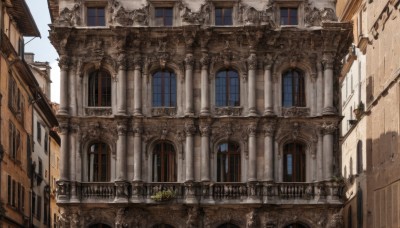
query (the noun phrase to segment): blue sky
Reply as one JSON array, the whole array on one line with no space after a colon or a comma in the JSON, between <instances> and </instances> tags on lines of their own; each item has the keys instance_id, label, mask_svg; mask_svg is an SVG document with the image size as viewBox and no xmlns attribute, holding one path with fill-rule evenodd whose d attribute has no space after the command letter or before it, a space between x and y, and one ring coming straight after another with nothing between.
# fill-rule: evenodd
<instances>
[{"instance_id":1,"label":"blue sky","mask_svg":"<svg viewBox=\"0 0 400 228\"><path fill-rule=\"evenodd\" d=\"M48 25L51 23L48 6L47 4L47 0L26 0L32 14L41 34L41 38L37 37L32 40L32 37L25 37L25 52L31 52L35 54L35 61L49 62L52 68L51 75L52 84L51 87L51 100L55 102L59 103L59 75L58 60L57 62L58 55L56 51L50 42L48 38L49 34L48 30L50 29Z\"/></svg>"}]
</instances>

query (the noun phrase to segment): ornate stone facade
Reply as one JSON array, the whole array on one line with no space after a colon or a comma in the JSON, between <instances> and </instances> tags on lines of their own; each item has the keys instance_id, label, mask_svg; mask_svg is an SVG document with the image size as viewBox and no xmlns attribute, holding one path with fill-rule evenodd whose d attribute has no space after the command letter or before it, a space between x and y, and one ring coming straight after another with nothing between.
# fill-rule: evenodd
<instances>
[{"instance_id":1,"label":"ornate stone facade","mask_svg":"<svg viewBox=\"0 0 400 228\"><path fill-rule=\"evenodd\" d=\"M60 137L68 145L62 148L63 158L58 203L66 212L65 227L86 226L101 223L114 227L152 227L157 224L169 224L175 227L213 227L229 222L241 227L284 227L296 222L307 227L326 227L330 224L341 224L330 220L342 205L342 184L333 179L338 175L338 149L337 127L340 117L336 111L338 104L334 96L338 87L333 82L338 72L336 68L348 48L352 25L336 22L332 2L297 1L289 7L298 7L299 23L295 26L280 25L279 9L288 7L286 1L269 1L264 3L227 1L149 1L144 5L139 1L100 1L107 12L105 26L91 27L68 18L63 12L69 9L91 7L78 1L50 1L50 5L60 7L54 13L51 38L54 45L67 61L61 61L61 77L70 78L61 89L61 108L58 119L67 126ZM90 182L89 147L96 142L106 143L110 151L110 182ZM103 70L111 76L111 107L93 107L88 104L89 76L98 70ZM220 158L220 146L232 142L238 149L240 171L235 182L219 182L217 162ZM304 76L304 106L284 105L282 78L286 71L295 69ZM158 183L155 164L156 147L161 141L173 146L175 160L173 181ZM286 181L284 174L287 145L301 144L304 152L304 179L301 183ZM168 105L158 105L154 76L159 72L173 74L176 92ZM222 105L217 100L221 94L216 85L222 72L233 73L238 86L236 102ZM215 26L215 9L232 8L232 26ZM158 26L155 13L159 8L172 10L173 26ZM71 124L77 125L77 133L72 132ZM76 154L76 159L67 159L72 154ZM80 213L74 213L78 204ZM85 17L81 10L80 18Z\"/></svg>"}]
</instances>

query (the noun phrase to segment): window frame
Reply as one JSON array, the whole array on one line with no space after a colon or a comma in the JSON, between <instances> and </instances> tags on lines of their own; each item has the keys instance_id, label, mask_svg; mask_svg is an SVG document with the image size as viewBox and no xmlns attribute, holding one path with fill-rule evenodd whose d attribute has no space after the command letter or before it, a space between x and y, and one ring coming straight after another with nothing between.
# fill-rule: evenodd
<instances>
[{"instance_id":1,"label":"window frame","mask_svg":"<svg viewBox=\"0 0 400 228\"><path fill-rule=\"evenodd\" d=\"M283 173L282 171L283 177L282 176L283 182L306 182L307 178L307 164L306 147L307 146L302 143L298 142L292 142L288 143L283 144ZM291 166L292 166L291 170L292 172L291 177L289 177L288 168L288 154L292 155L292 160L291 158L292 163ZM294 146L291 148L286 148L290 146Z\"/></svg>"},{"instance_id":2,"label":"window frame","mask_svg":"<svg viewBox=\"0 0 400 228\"><path fill-rule=\"evenodd\" d=\"M103 27L107 26L107 22L106 17L107 19L106 7L105 5L101 5L95 4L93 5L91 4L86 6L86 10L85 11L86 15L85 19L86 21L86 25L89 27ZM96 15L92 18L95 18L95 22L94 24L90 24L89 19L90 15L89 14L89 10L91 9L95 9ZM99 9L102 9L104 13L103 17L100 15L99 17L98 13ZM98 20L99 18L103 18L104 20L102 24L100 24Z\"/></svg>"},{"instance_id":3,"label":"window frame","mask_svg":"<svg viewBox=\"0 0 400 228\"><path fill-rule=\"evenodd\" d=\"M214 88L215 96L215 107L240 107L241 103L241 82L240 75L238 71L234 69L223 69L218 71L217 71L215 75L215 84ZM219 78L221 78L223 72L225 72L225 87L225 94L219 93L220 89L224 86L223 85L219 85ZM231 84L231 80L236 79L233 77L228 73L232 72L236 73L235 78L237 75L237 83L235 84L237 93L230 93L233 89ZM232 105L229 104L232 96L237 96L237 100L233 100L234 104ZM219 105L220 101L219 100L225 100L225 105ZM222 98L220 97L223 96Z\"/></svg>"},{"instance_id":4,"label":"window frame","mask_svg":"<svg viewBox=\"0 0 400 228\"><path fill-rule=\"evenodd\" d=\"M173 143L166 141L157 141L152 149L152 155L151 166L152 170L151 181L154 182L177 182L177 174L178 170L177 163L177 151ZM160 172L158 168L155 163L156 163L155 158L159 153L160 160ZM160 151L156 151L158 146L160 146ZM168 157L166 162L165 159L166 157ZM171 148L173 150L167 150ZM168 146L168 148L165 147ZM156 175L157 172L157 177Z\"/></svg>"},{"instance_id":5,"label":"window frame","mask_svg":"<svg viewBox=\"0 0 400 228\"><path fill-rule=\"evenodd\" d=\"M214 25L217 26L233 26L234 24L233 20L234 8L233 6L218 6L218 5L214 7ZM221 17L220 23L216 23L218 22L217 17L218 19L217 13L220 9L221 11ZM230 17L225 15L227 10L230 10ZM226 20L227 19L230 18L230 23L224 20Z\"/></svg>"},{"instance_id":6,"label":"window frame","mask_svg":"<svg viewBox=\"0 0 400 228\"><path fill-rule=\"evenodd\" d=\"M168 6L168 5L166 6L158 6L154 7L154 22L155 26L166 27L170 27L174 26L174 7L172 6ZM162 17L158 17L157 14L157 12L158 10L162 10ZM166 15L166 10L171 10L171 14L170 16ZM162 23L158 23L160 22L158 20L161 18L162 19ZM167 18L170 18L170 24L168 23Z\"/></svg>"},{"instance_id":7,"label":"window frame","mask_svg":"<svg viewBox=\"0 0 400 228\"><path fill-rule=\"evenodd\" d=\"M242 159L241 146L239 143L232 141L228 141L224 142L221 142L217 144L216 151L216 181L219 182L233 182L237 183L241 182L242 178ZM223 153L221 150L221 145L227 145L227 153ZM228 159L228 163L227 167L223 166L219 166L225 162L220 160L223 159ZM233 166L235 166L235 162L237 166L238 167L233 167L234 169L232 172L231 165L232 161L234 163ZM228 171L224 173L220 171L226 168L228 168ZM236 151L235 149L231 150L231 149L235 147L236 147ZM231 160L237 160L235 161L237 162ZM232 178L232 174L233 172L233 176Z\"/></svg>"},{"instance_id":8,"label":"window frame","mask_svg":"<svg viewBox=\"0 0 400 228\"><path fill-rule=\"evenodd\" d=\"M300 21L299 12L300 11L298 6L280 6L279 9L279 22L281 26L298 26ZM287 10L287 22L289 23L285 24L283 23L282 18L283 18L282 13L285 10ZM294 16L291 16L290 12L292 11L295 10L296 14L296 23L291 23L293 20Z\"/></svg>"},{"instance_id":9,"label":"window frame","mask_svg":"<svg viewBox=\"0 0 400 228\"><path fill-rule=\"evenodd\" d=\"M103 69L100 69L92 71L88 74L87 85L87 107L92 108L97 107L108 108L112 107L113 103L113 84L111 75L108 70ZM110 83L106 86L107 90L103 92L103 80L106 80L106 83ZM101 77L101 81L100 79L95 77ZM104 104L102 103L105 99ZM94 80L94 82L91 81Z\"/></svg>"},{"instance_id":10,"label":"window frame","mask_svg":"<svg viewBox=\"0 0 400 228\"><path fill-rule=\"evenodd\" d=\"M178 103L178 86L177 75L174 71L167 69L163 69L165 70L157 70L152 73L151 80L151 107L154 108L160 108L164 107L169 108L176 108ZM161 75L161 79L160 91L156 93L156 75L160 73ZM169 80L169 89L168 87L169 92L165 92L166 89L165 84L165 79ZM160 95L161 100L161 104L156 104L155 100L158 94ZM164 77L164 74L168 71L169 75L168 77ZM165 104L168 102L164 98L168 97L169 104Z\"/></svg>"},{"instance_id":11,"label":"window frame","mask_svg":"<svg viewBox=\"0 0 400 228\"><path fill-rule=\"evenodd\" d=\"M90 182L110 182L111 180L111 148L107 143L99 141L96 141L89 144L87 150L87 181ZM94 154L94 159L98 159L96 161L98 165L97 170L97 175L95 176L95 172L91 168L91 154ZM105 168L105 178L104 180L101 178L103 174L102 171L103 165L101 161L103 155L105 155L106 159ZM99 150L92 152L91 153L91 148L95 145L98 145ZM105 148L107 150L104 154L102 150ZM95 160L93 160L93 167L95 163ZM93 171L93 176L91 177L92 173ZM99 152L100 149L100 154Z\"/></svg>"},{"instance_id":12,"label":"window frame","mask_svg":"<svg viewBox=\"0 0 400 228\"><path fill-rule=\"evenodd\" d=\"M290 68L283 71L281 77L281 103L282 107L288 108L293 107L307 107L306 92L307 91L306 86L306 78L305 73L301 70L297 68ZM291 97L291 103L289 104L285 104L285 98L290 95ZM290 84L288 87L286 84L286 80L289 76L290 75L291 75L289 79L292 79L290 80ZM293 72L297 72L297 76L295 78ZM287 88L291 87L290 92L285 89ZM298 84L298 87L295 86L295 84ZM298 81L296 83L296 79L297 77Z\"/></svg>"}]
</instances>

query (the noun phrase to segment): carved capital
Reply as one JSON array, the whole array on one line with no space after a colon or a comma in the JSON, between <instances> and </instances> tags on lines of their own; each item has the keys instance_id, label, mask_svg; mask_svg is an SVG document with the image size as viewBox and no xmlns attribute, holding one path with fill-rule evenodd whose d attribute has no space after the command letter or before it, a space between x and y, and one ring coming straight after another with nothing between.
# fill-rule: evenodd
<instances>
[{"instance_id":1,"label":"carved capital","mask_svg":"<svg viewBox=\"0 0 400 228\"><path fill-rule=\"evenodd\" d=\"M200 58L200 63L202 67L202 69L203 69L207 70L209 67L210 62L210 58L209 54L205 53L203 53L203 55L201 59Z\"/></svg>"},{"instance_id":2,"label":"carved capital","mask_svg":"<svg viewBox=\"0 0 400 228\"><path fill-rule=\"evenodd\" d=\"M126 121L118 121L117 126L117 131L119 136L122 135L126 135L127 131L127 126Z\"/></svg>"},{"instance_id":3,"label":"carved capital","mask_svg":"<svg viewBox=\"0 0 400 228\"><path fill-rule=\"evenodd\" d=\"M250 137L252 137L256 136L257 125L255 124L250 124L250 126L248 126L247 131Z\"/></svg>"},{"instance_id":4,"label":"carved capital","mask_svg":"<svg viewBox=\"0 0 400 228\"><path fill-rule=\"evenodd\" d=\"M321 126L322 133L325 135L328 134L333 134L337 129L337 127L335 123L330 123L324 122Z\"/></svg>"},{"instance_id":5,"label":"carved capital","mask_svg":"<svg viewBox=\"0 0 400 228\"><path fill-rule=\"evenodd\" d=\"M69 57L65 55L61 55L59 59L58 64L60 68L60 69L65 71L68 70L68 69L70 65L70 59Z\"/></svg>"},{"instance_id":6,"label":"carved capital","mask_svg":"<svg viewBox=\"0 0 400 228\"><path fill-rule=\"evenodd\" d=\"M322 63L324 67L325 70L330 69L332 70L333 68L334 59L333 58L332 53L325 53L323 57Z\"/></svg>"},{"instance_id":7,"label":"carved capital","mask_svg":"<svg viewBox=\"0 0 400 228\"><path fill-rule=\"evenodd\" d=\"M206 137L210 136L211 130L211 129L210 125L206 124L201 124L199 128L201 136L206 136Z\"/></svg>"},{"instance_id":8,"label":"carved capital","mask_svg":"<svg viewBox=\"0 0 400 228\"><path fill-rule=\"evenodd\" d=\"M68 133L69 133L70 127L69 129L69 124L65 122L60 122L58 128L57 127L57 131L60 135L64 135Z\"/></svg>"},{"instance_id":9,"label":"carved capital","mask_svg":"<svg viewBox=\"0 0 400 228\"><path fill-rule=\"evenodd\" d=\"M195 134L196 130L196 128L192 121L186 121L185 124L185 129L184 129L187 137L188 136L193 136L191 135Z\"/></svg>"},{"instance_id":10,"label":"carved capital","mask_svg":"<svg viewBox=\"0 0 400 228\"><path fill-rule=\"evenodd\" d=\"M257 66L257 59L256 54L252 53L252 55L251 53L247 60L248 68L250 70L256 70Z\"/></svg>"},{"instance_id":11,"label":"carved capital","mask_svg":"<svg viewBox=\"0 0 400 228\"><path fill-rule=\"evenodd\" d=\"M185 62L185 66L187 70L188 69L192 70L194 65L194 59L193 54L187 54L184 61Z\"/></svg>"},{"instance_id":12,"label":"carved capital","mask_svg":"<svg viewBox=\"0 0 400 228\"><path fill-rule=\"evenodd\" d=\"M264 128L263 126L264 136L267 137L271 137L273 136L276 129L276 123L273 121L265 123Z\"/></svg>"}]
</instances>

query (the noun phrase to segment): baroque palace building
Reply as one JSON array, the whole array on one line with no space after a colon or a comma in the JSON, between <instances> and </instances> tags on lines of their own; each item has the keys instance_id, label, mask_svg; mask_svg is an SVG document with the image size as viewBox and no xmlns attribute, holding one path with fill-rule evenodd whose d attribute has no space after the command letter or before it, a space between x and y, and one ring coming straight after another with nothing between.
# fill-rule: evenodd
<instances>
[{"instance_id":1,"label":"baroque palace building","mask_svg":"<svg viewBox=\"0 0 400 228\"><path fill-rule=\"evenodd\" d=\"M338 125L341 120L338 110L340 100L338 80L342 61L352 41L352 24L338 22L335 12L335 1L287 0L255 1L220 0L198 1L168 0L131 1L123 0L48 0L52 20L50 38L60 56L61 98L58 115L61 142L60 159L60 178L57 182L57 202L61 209L60 227L319 227L342 227L343 183L340 177L340 162Z\"/></svg>"}]
</instances>

